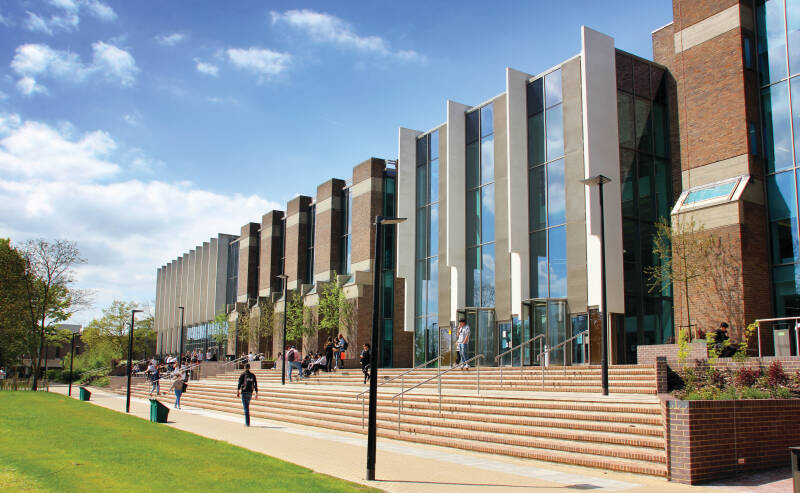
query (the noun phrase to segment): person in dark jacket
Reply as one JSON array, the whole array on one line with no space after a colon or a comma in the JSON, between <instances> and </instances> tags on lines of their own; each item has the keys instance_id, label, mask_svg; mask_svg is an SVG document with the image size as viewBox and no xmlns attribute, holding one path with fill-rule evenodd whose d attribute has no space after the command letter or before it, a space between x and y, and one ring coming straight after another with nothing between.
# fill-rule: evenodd
<instances>
[{"instance_id":1,"label":"person in dark jacket","mask_svg":"<svg viewBox=\"0 0 800 493\"><path fill-rule=\"evenodd\" d=\"M254 393L257 400L258 396L258 392L256 376L250 371L250 366L249 363L245 365L245 371L239 376L237 391L237 398L241 396L245 418L245 426L250 427L250 422L249 405Z\"/></svg>"},{"instance_id":2,"label":"person in dark jacket","mask_svg":"<svg viewBox=\"0 0 800 493\"><path fill-rule=\"evenodd\" d=\"M370 346L369 344L364 344L362 352L360 354L360 362L364 376L364 384L366 384L369 379L369 375L371 359Z\"/></svg>"},{"instance_id":3,"label":"person in dark jacket","mask_svg":"<svg viewBox=\"0 0 800 493\"><path fill-rule=\"evenodd\" d=\"M334 344L331 338L329 336L324 347L324 352L326 359L326 364L325 371L329 372L332 370L333 364L334 348Z\"/></svg>"}]
</instances>

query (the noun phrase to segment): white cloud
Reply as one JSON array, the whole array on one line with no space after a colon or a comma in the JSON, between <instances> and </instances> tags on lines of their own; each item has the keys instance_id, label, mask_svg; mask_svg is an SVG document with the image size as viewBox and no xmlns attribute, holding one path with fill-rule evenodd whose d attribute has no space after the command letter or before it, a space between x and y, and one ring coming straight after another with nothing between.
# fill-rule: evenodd
<instances>
[{"instance_id":1,"label":"white cloud","mask_svg":"<svg viewBox=\"0 0 800 493\"><path fill-rule=\"evenodd\" d=\"M214 104L237 104L239 103L237 99L233 97L218 97L207 97L207 101Z\"/></svg>"},{"instance_id":2,"label":"white cloud","mask_svg":"<svg viewBox=\"0 0 800 493\"><path fill-rule=\"evenodd\" d=\"M132 55L126 51L107 43L99 41L92 45L93 51L93 60L91 64L84 64L77 53L60 50L56 50L45 44L26 44L18 47L10 66L20 77L17 83L18 90L25 95L31 95L40 92L46 92L46 88L37 81L38 78L49 78L78 84L94 74L101 74L110 82L114 82L124 86L132 85L139 70Z\"/></svg>"},{"instance_id":3,"label":"white cloud","mask_svg":"<svg viewBox=\"0 0 800 493\"><path fill-rule=\"evenodd\" d=\"M4 101L4 100L8 99L8 95L5 92L1 91L0 92L0 101Z\"/></svg>"},{"instance_id":4,"label":"white cloud","mask_svg":"<svg viewBox=\"0 0 800 493\"><path fill-rule=\"evenodd\" d=\"M270 15L273 24L284 23L295 28L304 33L314 42L330 43L344 47L385 56L394 57L403 61L411 61L422 60L422 56L412 50L401 50L395 51L391 49L388 42L380 36L359 36L349 24L334 15L304 9L302 10L289 10L283 13L271 11Z\"/></svg>"},{"instance_id":5,"label":"white cloud","mask_svg":"<svg viewBox=\"0 0 800 493\"><path fill-rule=\"evenodd\" d=\"M97 0L85 0L82 4L89 12L93 16L100 20L108 22L115 20L118 16L111 7Z\"/></svg>"},{"instance_id":6,"label":"white cloud","mask_svg":"<svg viewBox=\"0 0 800 493\"><path fill-rule=\"evenodd\" d=\"M142 113L135 109L132 113L124 114L123 118L125 122L133 126L137 126L137 127L142 125L143 117Z\"/></svg>"},{"instance_id":7,"label":"white cloud","mask_svg":"<svg viewBox=\"0 0 800 493\"><path fill-rule=\"evenodd\" d=\"M4 14L0 13L0 24L5 25L3 26L9 27L13 25L12 21L6 16Z\"/></svg>"},{"instance_id":8,"label":"white cloud","mask_svg":"<svg viewBox=\"0 0 800 493\"><path fill-rule=\"evenodd\" d=\"M116 19L117 15L111 7L98 0L50 0L49 5L57 11L48 17L30 11L26 12L28 16L24 23L25 28L31 31L44 33L52 36L58 31L71 32L77 30L79 26L81 12L87 12L92 16L104 22L109 22Z\"/></svg>"},{"instance_id":9,"label":"white cloud","mask_svg":"<svg viewBox=\"0 0 800 493\"><path fill-rule=\"evenodd\" d=\"M36 237L74 239L89 263L77 270L77 286L97 290L95 309L72 319L79 323L87 321L115 298L146 302L154 298L156 268L220 232L236 233L240 225L259 217L266 211L279 208L278 204L255 195L225 195L186 183L174 183L158 180L122 179L118 177L124 166L131 172L139 171L142 163L135 163L137 156L147 159L139 149L121 150L107 132L95 131L73 137L43 123L23 120L16 114L0 114L0 223L0 231L17 242Z\"/></svg>"},{"instance_id":10,"label":"white cloud","mask_svg":"<svg viewBox=\"0 0 800 493\"><path fill-rule=\"evenodd\" d=\"M194 58L196 65L196 69L198 72L217 77L219 71L219 67L211 63L204 62L198 58Z\"/></svg>"},{"instance_id":11,"label":"white cloud","mask_svg":"<svg viewBox=\"0 0 800 493\"><path fill-rule=\"evenodd\" d=\"M186 35L182 33L170 33L172 34L162 35L156 36L155 39L158 43L164 46L174 46L180 43L186 39Z\"/></svg>"},{"instance_id":12,"label":"white cloud","mask_svg":"<svg viewBox=\"0 0 800 493\"><path fill-rule=\"evenodd\" d=\"M231 48L226 51L228 61L236 67L242 69L252 72L259 75L259 81L268 80L273 76L277 75L286 70L291 62L292 56L287 53L277 52L267 49L252 47L247 49Z\"/></svg>"}]
</instances>

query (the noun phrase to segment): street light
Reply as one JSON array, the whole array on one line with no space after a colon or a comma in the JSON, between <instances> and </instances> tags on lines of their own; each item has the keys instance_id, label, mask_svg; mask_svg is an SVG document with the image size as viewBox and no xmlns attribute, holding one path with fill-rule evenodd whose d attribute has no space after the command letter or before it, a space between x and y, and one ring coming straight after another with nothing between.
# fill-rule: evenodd
<instances>
[{"instance_id":1,"label":"street light","mask_svg":"<svg viewBox=\"0 0 800 493\"><path fill-rule=\"evenodd\" d=\"M68 395L71 396L71 392L73 377L73 363L74 359L75 339L75 335L80 331L80 327L76 330L72 330L71 343L71 352L70 365L69 382L69 386Z\"/></svg>"},{"instance_id":2,"label":"street light","mask_svg":"<svg viewBox=\"0 0 800 493\"><path fill-rule=\"evenodd\" d=\"M131 311L131 321L129 335L129 343L127 363L127 382L126 405L126 413L129 413L130 405L131 372L132 370L132 356L134 332L135 320L135 313L143 311L141 310L135 309Z\"/></svg>"},{"instance_id":3,"label":"street light","mask_svg":"<svg viewBox=\"0 0 800 493\"><path fill-rule=\"evenodd\" d=\"M377 395L377 384L380 349L382 339L380 332L381 327L379 310L380 302L381 271L382 267L381 257L382 251L382 226L403 223L407 218L376 216L375 221L376 233L374 263L372 340L370 359L369 416L366 475L366 480L375 480L376 441Z\"/></svg>"},{"instance_id":4,"label":"street light","mask_svg":"<svg viewBox=\"0 0 800 493\"><path fill-rule=\"evenodd\" d=\"M287 327L287 301L288 303L287 289L288 275L284 274L282 274L275 276L283 280L284 311L283 312L283 326L282 349L283 353L282 362L282 385L285 385L286 373L286 349L287 341L286 337Z\"/></svg>"},{"instance_id":5,"label":"street light","mask_svg":"<svg viewBox=\"0 0 800 493\"><path fill-rule=\"evenodd\" d=\"M582 180L586 186L599 186L599 200L601 221L600 222L601 256L601 308L602 320L601 349L602 353L601 364L602 394L607 396L609 392L607 348L608 326L606 283L605 240L604 231L604 212L603 185L611 181L611 179L601 174Z\"/></svg>"},{"instance_id":6,"label":"street light","mask_svg":"<svg viewBox=\"0 0 800 493\"><path fill-rule=\"evenodd\" d=\"M183 363L184 337L184 316L185 308L182 306L177 307L181 312L180 332L179 353L179 365L180 367Z\"/></svg>"}]
</instances>

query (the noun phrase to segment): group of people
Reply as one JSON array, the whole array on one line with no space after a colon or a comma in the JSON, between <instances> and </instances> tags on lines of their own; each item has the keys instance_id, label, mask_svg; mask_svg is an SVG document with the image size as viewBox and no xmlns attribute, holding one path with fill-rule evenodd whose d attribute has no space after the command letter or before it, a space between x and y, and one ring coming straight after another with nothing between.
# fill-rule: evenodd
<instances>
[{"instance_id":1,"label":"group of people","mask_svg":"<svg viewBox=\"0 0 800 493\"><path fill-rule=\"evenodd\" d=\"M345 367L346 354L349 344L342 333L337 336L327 339L322 351L308 354L304 358L294 345L287 346L285 353L279 353L275 361L274 368L278 369L283 367L283 358L286 357L286 369L290 383L292 380L292 376L295 369L297 369L300 379L308 377L316 373L321 370L328 372L334 371Z\"/></svg>"},{"instance_id":2,"label":"group of people","mask_svg":"<svg viewBox=\"0 0 800 493\"><path fill-rule=\"evenodd\" d=\"M178 366L178 358L170 355L162 362L158 361L155 357L147 362L146 370L144 370L146 377L150 382L150 390L149 394L151 397L155 394L157 396L161 395L160 381L164 378L172 379L172 383L167 392L173 391L175 395L175 402L174 407L180 410L180 401L182 394L187 390L187 382L191 377L191 366L192 360L188 356L184 358L181 366ZM139 364L137 363L133 370L135 374L141 371Z\"/></svg>"}]
</instances>

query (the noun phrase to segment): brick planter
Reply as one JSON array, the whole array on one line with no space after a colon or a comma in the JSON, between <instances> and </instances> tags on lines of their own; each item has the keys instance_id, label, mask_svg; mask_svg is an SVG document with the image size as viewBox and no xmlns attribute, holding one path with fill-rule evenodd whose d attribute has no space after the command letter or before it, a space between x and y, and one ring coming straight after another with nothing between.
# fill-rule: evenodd
<instances>
[{"instance_id":1,"label":"brick planter","mask_svg":"<svg viewBox=\"0 0 800 493\"><path fill-rule=\"evenodd\" d=\"M789 446L800 446L800 399L768 399L761 400L717 401L665 401L665 421L668 457L668 472L670 480L681 483L694 484L726 477L744 472L790 465Z\"/></svg>"}]
</instances>

